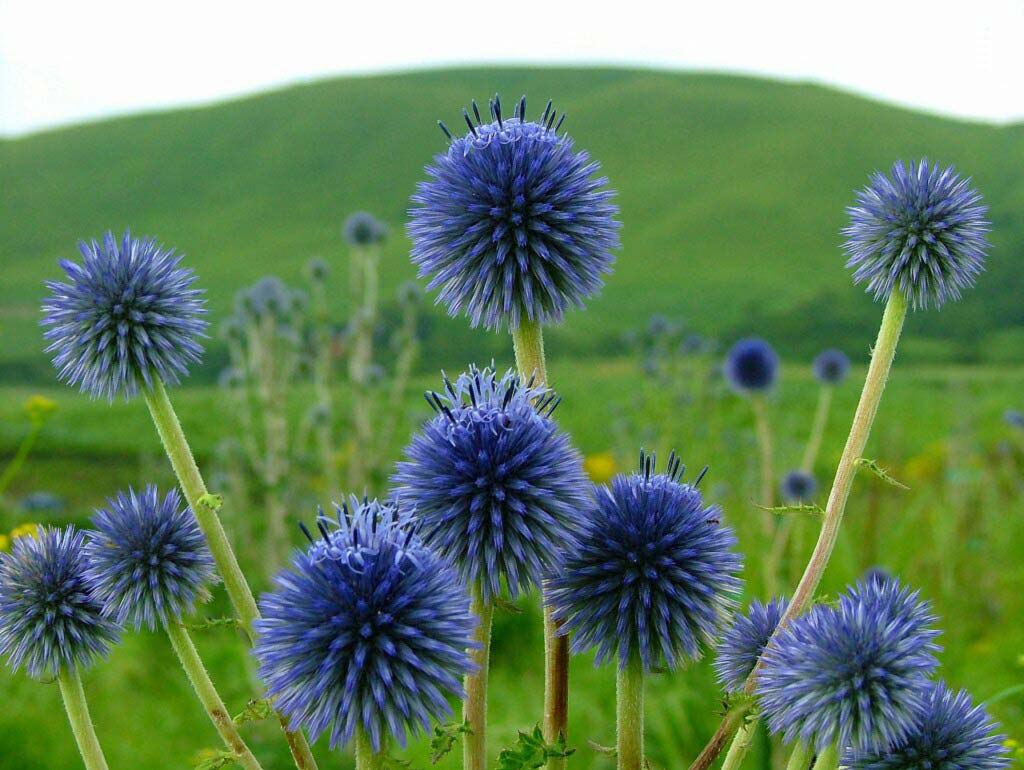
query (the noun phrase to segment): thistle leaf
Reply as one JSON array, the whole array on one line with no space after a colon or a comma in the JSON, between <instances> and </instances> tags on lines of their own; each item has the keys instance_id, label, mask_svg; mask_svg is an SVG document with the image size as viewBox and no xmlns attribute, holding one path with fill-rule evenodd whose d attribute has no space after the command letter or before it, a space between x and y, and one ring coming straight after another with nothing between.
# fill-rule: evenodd
<instances>
[{"instance_id":1,"label":"thistle leaf","mask_svg":"<svg viewBox=\"0 0 1024 770\"><path fill-rule=\"evenodd\" d=\"M861 457L855 463L858 468L865 468L884 482L892 486L905 490L909 490L908 486L900 482L894 478L874 460Z\"/></svg>"}]
</instances>

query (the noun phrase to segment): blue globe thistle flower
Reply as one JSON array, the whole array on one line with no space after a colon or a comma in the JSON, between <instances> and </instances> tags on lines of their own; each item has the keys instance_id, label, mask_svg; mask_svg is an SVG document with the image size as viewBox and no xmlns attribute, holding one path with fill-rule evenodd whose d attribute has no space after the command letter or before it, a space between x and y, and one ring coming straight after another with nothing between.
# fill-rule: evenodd
<instances>
[{"instance_id":1,"label":"blue globe thistle flower","mask_svg":"<svg viewBox=\"0 0 1024 770\"><path fill-rule=\"evenodd\" d=\"M62 670L88 667L96 657L104 655L117 638L117 627L103 614L101 604L92 597L85 573L84 535L74 528L56 529L46 527L39 530L36 535L15 538L11 553L0 553L0 654L6 655L13 669L23 667L31 677L54 677Z\"/></svg>"},{"instance_id":2,"label":"blue globe thistle flower","mask_svg":"<svg viewBox=\"0 0 1024 770\"><path fill-rule=\"evenodd\" d=\"M827 349L821 353L814 359L813 366L814 376L824 385L837 385L845 379L849 371L850 365L849 359L843 351L836 349Z\"/></svg>"},{"instance_id":3,"label":"blue globe thistle flower","mask_svg":"<svg viewBox=\"0 0 1024 770\"><path fill-rule=\"evenodd\" d=\"M903 292L912 308L939 307L947 301L959 299L962 289L972 286L984 267L984 259L989 246L986 235L990 228L980 194L950 166L944 169L923 159L918 164L896 162L888 176L876 171L869 185L857 194L855 204L848 208L850 223L842 232L847 238L844 248L849 257L847 267L854 269L854 282L865 284L876 299L887 300L894 289Z\"/></svg>"},{"instance_id":4,"label":"blue globe thistle flower","mask_svg":"<svg viewBox=\"0 0 1024 770\"><path fill-rule=\"evenodd\" d=\"M789 472L784 476L780 485L781 498L787 503L808 503L817 495L818 487L817 481L813 474L802 470L794 470Z\"/></svg>"},{"instance_id":5,"label":"blue globe thistle flower","mask_svg":"<svg viewBox=\"0 0 1024 770\"><path fill-rule=\"evenodd\" d=\"M450 141L447 151L437 156L426 172L431 179L419 185L410 214L411 257L421 277L430 277L428 289L441 288L437 301L446 303L451 316L465 311L473 327L516 329L525 320L546 324L560 321L566 309L596 294L603 284L601 276L610 271L618 239L617 209L605 178L596 176L600 167L583 151L575 151L571 137L559 133L564 116L558 120L550 102L538 121L527 120L525 97L518 103L511 118L504 114L498 96L490 104L490 122L484 123L474 102L473 119L463 110L469 133L455 137L441 124Z\"/></svg>"},{"instance_id":6,"label":"blue globe thistle flower","mask_svg":"<svg viewBox=\"0 0 1024 770\"><path fill-rule=\"evenodd\" d=\"M93 587L93 596L104 606L104 611L120 625L131 624L137 629L144 624L150 629L179 619L190 610L194 602L215 575L214 562L191 509L183 505L178 490L172 489L162 499L155 485L149 485L140 494L131 488L108 500L106 508L98 509L92 519L95 531L89 533L86 551L88 563L87 576Z\"/></svg>"},{"instance_id":7,"label":"blue globe thistle flower","mask_svg":"<svg viewBox=\"0 0 1024 770\"><path fill-rule=\"evenodd\" d=\"M937 665L934 622L928 603L894 580L861 582L841 597L837 606L818 605L783 629L765 650L755 688L772 733L782 733L786 741L800 740L819 751L833 744L861 751L879 750L904 738L910 732L928 677Z\"/></svg>"},{"instance_id":8,"label":"blue globe thistle flower","mask_svg":"<svg viewBox=\"0 0 1024 770\"><path fill-rule=\"evenodd\" d=\"M641 454L641 472L616 476L609 487L597 487L595 502L586 509L579 540L566 546L561 568L548 581L547 599L566 633L571 633L574 653L596 648L598 664L616 656L621 668L637 655L647 671L663 667L674 668L681 659L695 659L716 636L728 614L739 586L740 557L733 550L736 540L732 530L721 524L721 509L705 503L696 485L680 482L684 468L673 453L665 474L654 475L654 457Z\"/></svg>"},{"instance_id":9,"label":"blue globe thistle flower","mask_svg":"<svg viewBox=\"0 0 1024 770\"><path fill-rule=\"evenodd\" d=\"M778 375L779 359L774 349L765 341L759 338L747 338L739 341L729 350L723 368L725 376L730 385L738 392L761 392L769 390L774 386Z\"/></svg>"},{"instance_id":10,"label":"blue globe thistle flower","mask_svg":"<svg viewBox=\"0 0 1024 770\"><path fill-rule=\"evenodd\" d=\"M337 521L321 517L318 523L322 537L294 556L292 566L275 577L275 589L261 598L262 619L254 623L258 636L254 649L261 676L277 708L290 719L293 729L307 728L314 739L328 731L332 748L348 742L357 728L364 730L377 751L388 734L404 745L406 734L429 729L430 720L449 716L448 695L462 696L460 678L472 666L467 653L477 621L469 612L469 598L455 570L420 541L409 519L394 506L354 500L338 510Z\"/></svg>"},{"instance_id":11,"label":"blue globe thistle flower","mask_svg":"<svg viewBox=\"0 0 1024 770\"><path fill-rule=\"evenodd\" d=\"M499 378L493 370L472 368L452 382L446 376L444 393L427 393L427 399L437 414L413 438L393 478L397 496L414 507L424 540L455 565L468 586L479 587L486 602L501 594L503 582L513 597L537 584L556 561L558 551L572 539L575 518L589 500L590 485L583 470L581 456L551 417L560 400L548 389L522 383L511 370Z\"/></svg>"},{"instance_id":12,"label":"blue globe thistle flower","mask_svg":"<svg viewBox=\"0 0 1024 770\"><path fill-rule=\"evenodd\" d=\"M1024 412L1013 409L1007 409L1004 414L1004 422L1011 427L1020 429L1024 429Z\"/></svg>"},{"instance_id":13,"label":"blue globe thistle flower","mask_svg":"<svg viewBox=\"0 0 1024 770\"><path fill-rule=\"evenodd\" d=\"M1011 765L1003 737L995 734L998 728L991 720L982 706L975 706L966 691L952 692L943 682L933 682L929 686L912 728L904 738L889 748L861 753L847 751L841 766L854 770L1001 770Z\"/></svg>"},{"instance_id":14,"label":"blue globe thistle flower","mask_svg":"<svg viewBox=\"0 0 1024 770\"><path fill-rule=\"evenodd\" d=\"M388 232L387 226L365 211L359 211L349 216L343 224L342 231L344 239L350 246L365 247L377 244L384 240Z\"/></svg>"},{"instance_id":15,"label":"blue globe thistle flower","mask_svg":"<svg viewBox=\"0 0 1024 770\"><path fill-rule=\"evenodd\" d=\"M766 604L753 599L746 614L737 616L719 644L715 668L718 679L727 692L740 692L775 631L788 605L788 600L781 598L775 598Z\"/></svg>"},{"instance_id":16,"label":"blue globe thistle flower","mask_svg":"<svg viewBox=\"0 0 1024 770\"><path fill-rule=\"evenodd\" d=\"M78 245L84 261L80 264L65 260L60 262L69 282L49 281L45 284L52 294L42 303L44 334L60 379L95 397L134 396L140 384L148 388L158 379L173 385L188 373L188 365L199 361L203 349L198 340L206 334L205 307L201 291L193 288L194 272L181 266L181 256L148 238L136 239L127 230L119 243L109 230L101 242L82 242Z\"/></svg>"}]
</instances>

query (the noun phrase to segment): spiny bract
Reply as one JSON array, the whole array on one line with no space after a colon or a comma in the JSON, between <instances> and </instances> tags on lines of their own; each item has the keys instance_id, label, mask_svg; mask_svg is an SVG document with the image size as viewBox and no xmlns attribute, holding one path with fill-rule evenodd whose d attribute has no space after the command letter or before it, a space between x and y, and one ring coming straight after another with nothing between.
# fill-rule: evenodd
<instances>
[{"instance_id":1,"label":"spiny bract","mask_svg":"<svg viewBox=\"0 0 1024 770\"><path fill-rule=\"evenodd\" d=\"M525 96L510 117L504 114L497 96L491 103L491 121L484 123L474 102L473 118L463 109L469 133L454 138L442 124L451 141L447 151L437 156L414 197L408 230L413 243L411 257L421 277L430 277L429 289L441 287L437 302L444 302L452 316L464 311L474 326L517 329L526 320L546 324L560 321L567 307L580 305L602 287L601 276L611 270L614 250L619 246L617 212L605 178L596 176L600 167L583 151L575 151L571 137L559 133L564 115L558 121L550 103L536 122L526 119Z\"/></svg>"},{"instance_id":2,"label":"spiny bract","mask_svg":"<svg viewBox=\"0 0 1024 770\"><path fill-rule=\"evenodd\" d=\"M775 631L788 605L786 599L776 598L766 604L753 599L746 614L737 616L719 644L715 666L718 679L728 692L740 692Z\"/></svg>"}]
</instances>

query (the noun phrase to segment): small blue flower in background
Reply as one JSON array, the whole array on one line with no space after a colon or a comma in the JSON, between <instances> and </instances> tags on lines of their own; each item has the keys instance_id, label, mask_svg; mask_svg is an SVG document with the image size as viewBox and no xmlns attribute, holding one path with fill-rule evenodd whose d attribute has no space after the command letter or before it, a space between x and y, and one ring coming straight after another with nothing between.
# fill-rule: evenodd
<instances>
[{"instance_id":1,"label":"small blue flower in background","mask_svg":"<svg viewBox=\"0 0 1024 770\"><path fill-rule=\"evenodd\" d=\"M104 611L119 624L153 629L159 624L174 622L190 611L195 600L215 576L214 562L191 509L183 505L177 489L173 489L161 498L155 485L149 485L140 494L131 489L108 500L106 508L98 509L92 519L95 530L88 533L86 551L88 563L87 576L93 588L93 596L104 606Z\"/></svg>"},{"instance_id":2,"label":"small blue flower in background","mask_svg":"<svg viewBox=\"0 0 1024 770\"><path fill-rule=\"evenodd\" d=\"M641 472L616 476L609 487L596 487L596 501L585 509L579 541L567 545L560 570L549 579L547 597L556 618L564 622L563 631L572 634L572 649L578 653L596 647L598 663L615 658L623 668L633 656L639 656L646 670L662 667L674 668L682 659L696 659L719 633L738 590L741 561L734 549L736 541L733 531L721 523L721 509L705 503L696 485L680 482L684 468L673 453L665 474L654 474L654 457L641 455Z\"/></svg>"},{"instance_id":3,"label":"small blue flower in background","mask_svg":"<svg viewBox=\"0 0 1024 770\"><path fill-rule=\"evenodd\" d=\"M450 715L449 696L462 696L460 679L472 666L467 653L477 621L469 611L469 597L455 570L421 542L411 521L394 506L352 499L334 519L321 517L317 523L322 537L294 556L291 567L277 574L274 590L260 598L262 617L255 625L258 636L254 651L267 692L295 729L307 728L314 739L328 731L332 748L348 742L357 728L365 731L377 751L388 734L404 745L407 733L430 730L430 722Z\"/></svg>"},{"instance_id":4,"label":"small blue flower in background","mask_svg":"<svg viewBox=\"0 0 1024 770\"><path fill-rule=\"evenodd\" d=\"M62 670L88 666L96 657L104 655L117 638L117 626L103 614L101 604L93 598L85 574L86 562L83 533L73 528L56 529L45 527L34 535L15 538L11 553L0 553L0 653L7 656L13 669L23 667L32 677L54 677Z\"/></svg>"},{"instance_id":5,"label":"small blue flower in background","mask_svg":"<svg viewBox=\"0 0 1024 770\"><path fill-rule=\"evenodd\" d=\"M181 266L181 257L150 239L133 238L127 230L119 243L109 231L101 242L80 242L81 264L65 260L60 262L69 282L51 281L45 283L51 294L42 304L44 335L61 379L96 398L113 399L114 395L135 396L140 385L150 388L157 379L172 385L188 374L188 365L199 361L202 351L199 339L206 335L205 306L201 291L193 288L194 272Z\"/></svg>"},{"instance_id":6,"label":"small blue flower in background","mask_svg":"<svg viewBox=\"0 0 1024 770\"><path fill-rule=\"evenodd\" d=\"M565 310L596 294L602 285L601 276L611 270L614 250L619 246L617 212L605 177L598 177L599 165L584 152L574 150L572 138L559 132L564 115L558 121L550 103L536 122L526 119L525 97L520 101L511 117L503 113L499 98L494 97L489 123L484 123L474 102L473 118L464 110L468 133L454 138L442 124L451 141L447 151L437 156L414 197L408 229L413 245L411 255L421 277L430 277L429 289L441 287L437 302L445 303L451 316L464 311L473 326L516 329L525 319L545 324L561 321Z\"/></svg>"},{"instance_id":7,"label":"small blue flower in background","mask_svg":"<svg viewBox=\"0 0 1024 770\"><path fill-rule=\"evenodd\" d=\"M412 439L394 475L395 494L413 508L425 542L452 562L470 587L479 587L486 602L501 594L503 582L513 597L538 585L545 573L554 566L559 550L572 539L573 523L589 501L590 485L583 470L582 457L551 417L559 401L550 390L522 383L511 370L499 378L493 370L472 368L452 382L446 379L444 393L427 393L427 399L437 414Z\"/></svg>"},{"instance_id":8,"label":"small blue flower in background","mask_svg":"<svg viewBox=\"0 0 1024 770\"><path fill-rule=\"evenodd\" d=\"M864 283L877 300L887 300L894 289L902 291L912 308L941 307L946 301L959 299L963 289L971 287L984 268L984 259L989 246L986 235L990 228L980 194L951 167L944 168L922 159L918 164L897 162L888 176L879 172L874 174L869 185L857 193L855 204L848 208L850 223L842 232L847 238L844 248L849 257L846 267L853 268L855 283Z\"/></svg>"},{"instance_id":9,"label":"small blue flower in background","mask_svg":"<svg viewBox=\"0 0 1024 770\"><path fill-rule=\"evenodd\" d=\"M755 689L772 733L782 733L787 742L799 740L820 751L833 744L862 752L882 750L909 735L929 677L937 665L934 622L929 605L894 579L887 581L862 581L841 597L837 607L819 604L784 628L765 650Z\"/></svg>"},{"instance_id":10,"label":"small blue flower in background","mask_svg":"<svg viewBox=\"0 0 1024 770\"><path fill-rule=\"evenodd\" d=\"M841 764L850 770L999 770L1009 767L1010 761L1002 736L995 734L998 728L991 720L983 707L974 705L966 691L952 692L943 682L933 682L929 687L912 728L905 737L894 745L881 751L847 752Z\"/></svg>"},{"instance_id":11,"label":"small blue flower in background","mask_svg":"<svg viewBox=\"0 0 1024 770\"><path fill-rule=\"evenodd\" d=\"M782 598L775 598L766 604L754 599L745 615L737 615L731 627L723 636L718 648L715 668L718 679L727 692L738 692L743 689L746 681L775 631L788 605L788 601Z\"/></svg>"},{"instance_id":12,"label":"small blue flower in background","mask_svg":"<svg viewBox=\"0 0 1024 770\"><path fill-rule=\"evenodd\" d=\"M1012 409L1007 409L1004 414L1004 421L1008 426L1020 429L1024 429L1024 412Z\"/></svg>"},{"instance_id":13,"label":"small blue flower in background","mask_svg":"<svg viewBox=\"0 0 1024 770\"><path fill-rule=\"evenodd\" d=\"M794 470L789 472L784 476L780 485L781 498L787 503L806 503L812 501L817 493L818 489L817 481L813 474L802 470Z\"/></svg>"},{"instance_id":14,"label":"small blue flower in background","mask_svg":"<svg viewBox=\"0 0 1024 770\"><path fill-rule=\"evenodd\" d=\"M764 340L757 338L746 338L736 343L729 351L724 362L723 371L729 384L737 391L753 393L770 390L775 384L778 375L779 359L774 349Z\"/></svg>"},{"instance_id":15,"label":"small blue flower in background","mask_svg":"<svg viewBox=\"0 0 1024 770\"><path fill-rule=\"evenodd\" d=\"M386 238L388 230L387 226L368 213L363 211L352 213L344 222L342 228L343 239L351 246L366 247L380 243Z\"/></svg>"},{"instance_id":16,"label":"small blue flower in background","mask_svg":"<svg viewBox=\"0 0 1024 770\"><path fill-rule=\"evenodd\" d=\"M849 371L850 362L845 353L837 349L827 349L818 355L813 361L813 372L818 381L825 385L837 385L845 379Z\"/></svg>"}]
</instances>

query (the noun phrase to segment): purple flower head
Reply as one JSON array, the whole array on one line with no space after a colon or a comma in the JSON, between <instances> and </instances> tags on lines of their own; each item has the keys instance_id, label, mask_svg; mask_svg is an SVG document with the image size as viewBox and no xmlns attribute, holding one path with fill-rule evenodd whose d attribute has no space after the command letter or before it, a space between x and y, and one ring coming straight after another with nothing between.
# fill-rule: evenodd
<instances>
[{"instance_id":1,"label":"purple flower head","mask_svg":"<svg viewBox=\"0 0 1024 770\"><path fill-rule=\"evenodd\" d=\"M734 390L743 393L764 392L774 387L778 375L779 359L774 349L764 340L757 338L747 338L739 341L729 350L723 368L726 379Z\"/></svg>"},{"instance_id":2,"label":"purple flower head","mask_svg":"<svg viewBox=\"0 0 1024 770\"><path fill-rule=\"evenodd\" d=\"M850 365L849 359L843 351L836 349L827 349L821 353L814 359L813 366L814 375L823 385L837 385L845 379L849 371Z\"/></svg>"},{"instance_id":3,"label":"purple flower head","mask_svg":"<svg viewBox=\"0 0 1024 770\"><path fill-rule=\"evenodd\" d=\"M145 625L151 629L158 625L177 621L190 610L197 597L215 576L214 562L191 509L183 505L177 489L173 489L161 498L155 485L148 485L140 495L132 489L119 493L94 514L92 521L95 531L88 533L86 551L88 561L87 576L92 586L93 597L103 605L104 612L121 625L130 624L137 629Z\"/></svg>"},{"instance_id":4,"label":"purple flower head","mask_svg":"<svg viewBox=\"0 0 1024 770\"><path fill-rule=\"evenodd\" d=\"M696 485L680 482L684 469L673 452L666 473L654 475L654 457L641 454L641 472L616 476L609 487L597 487L595 501L584 512L583 527L577 541L568 545L560 569L549 579L547 596L556 618L564 622L563 633L571 633L574 652L597 648L597 663L616 658L621 668L637 655L647 671L660 667L674 668L682 659L694 659L714 640L727 616L739 584L740 558L733 550L736 540L732 530L721 524L721 509L706 504Z\"/></svg>"},{"instance_id":5,"label":"purple flower head","mask_svg":"<svg viewBox=\"0 0 1024 770\"><path fill-rule=\"evenodd\" d=\"M818 490L817 481L813 474L802 470L794 470L789 472L784 476L780 485L781 498L787 503L796 504L807 503L813 500Z\"/></svg>"},{"instance_id":6,"label":"purple flower head","mask_svg":"<svg viewBox=\"0 0 1024 770\"><path fill-rule=\"evenodd\" d=\"M1010 761L1003 737L996 734L998 728L991 720L983 707L974 705L966 691L952 692L943 682L933 682L928 685L912 727L904 738L888 748L866 752L846 751L841 765L850 770L1001 770L1010 766Z\"/></svg>"},{"instance_id":7,"label":"purple flower head","mask_svg":"<svg viewBox=\"0 0 1024 770\"><path fill-rule=\"evenodd\" d=\"M173 385L187 374L189 364L199 361L202 351L199 341L206 334L205 307L201 291L193 288L194 272L181 266L181 257L150 239L135 239L127 230L119 243L109 230L102 241L78 244L84 261L80 264L66 260L60 262L69 282L50 281L45 284L52 294L42 304L44 335L60 378L94 397L135 396L140 385L150 388L157 379Z\"/></svg>"},{"instance_id":8,"label":"purple flower head","mask_svg":"<svg viewBox=\"0 0 1024 770\"><path fill-rule=\"evenodd\" d=\"M775 631L788 605L788 601L782 598L776 598L766 604L753 599L746 615L737 615L730 629L724 634L719 645L715 667L718 679L728 692L738 692L742 690L747 679L754 669L765 648Z\"/></svg>"},{"instance_id":9,"label":"purple flower head","mask_svg":"<svg viewBox=\"0 0 1024 770\"><path fill-rule=\"evenodd\" d=\"M1004 414L1004 421L1008 426L1019 429L1024 429L1024 412L1013 409L1007 409Z\"/></svg>"},{"instance_id":10,"label":"purple flower head","mask_svg":"<svg viewBox=\"0 0 1024 770\"><path fill-rule=\"evenodd\" d=\"M11 553L0 553L0 654L6 655L13 669L23 667L32 677L56 677L62 670L88 667L96 657L104 655L117 638L117 627L103 614L101 604L92 597L85 573L86 565L83 533L71 527L63 529L42 528L37 534L15 538Z\"/></svg>"},{"instance_id":11,"label":"purple flower head","mask_svg":"<svg viewBox=\"0 0 1024 770\"><path fill-rule=\"evenodd\" d=\"M959 299L962 290L972 286L984 267L984 259L989 246L986 235L990 228L980 194L950 166L944 169L923 159L918 164L896 162L888 176L876 171L868 186L857 193L855 204L848 208L850 223L842 232L847 238L844 248L848 255L847 267L854 269L854 282L865 284L876 299L887 300L894 289L903 292L912 308L939 307L947 301Z\"/></svg>"},{"instance_id":12,"label":"purple flower head","mask_svg":"<svg viewBox=\"0 0 1024 770\"><path fill-rule=\"evenodd\" d=\"M452 382L445 378L444 393L427 393L427 399L437 414L413 438L393 478L397 496L413 507L425 542L452 562L469 586L478 586L488 601L501 593L503 582L513 596L536 585L555 564L559 550L571 540L576 518L589 501L590 485L584 473L581 456L551 417L559 401L550 390L524 383L511 371L499 378L493 370L472 368Z\"/></svg>"},{"instance_id":13,"label":"purple flower head","mask_svg":"<svg viewBox=\"0 0 1024 770\"><path fill-rule=\"evenodd\" d=\"M861 582L840 598L838 606L818 605L783 629L765 650L757 679L757 694L772 733L782 733L786 741L800 740L820 751L833 743L863 752L883 749L904 738L910 731L929 676L936 666L934 620L928 604L894 580Z\"/></svg>"},{"instance_id":14,"label":"purple flower head","mask_svg":"<svg viewBox=\"0 0 1024 770\"><path fill-rule=\"evenodd\" d=\"M469 612L469 598L455 571L420 541L409 518L394 506L355 498L338 510L336 519L321 516L317 523L322 537L294 555L292 566L276 575L274 590L260 598L262 617L255 625L258 636L254 651L267 692L295 729L306 728L314 738L328 731L332 748L349 742L357 728L364 730L378 751L388 735L404 745L407 734L430 730L430 721L450 715L449 696L462 696L460 677L472 667L467 653L477 621Z\"/></svg>"},{"instance_id":15,"label":"purple flower head","mask_svg":"<svg viewBox=\"0 0 1024 770\"><path fill-rule=\"evenodd\" d=\"M490 122L484 123L474 102L473 117L463 111L468 130L464 136L454 136L441 124L450 141L447 151L437 156L414 197L408 230L413 243L411 257L421 277L430 277L429 289L440 288L438 302L444 302L452 316L464 311L475 327L516 329L525 320L546 324L560 321L570 305L581 306L602 287L601 275L610 272L614 250L619 246L617 212L605 177L598 177L599 166L583 151L575 151L571 137L559 133L564 116L558 120L550 102L536 122L526 118L525 96L516 107L512 118L504 114L497 95L490 105Z\"/></svg>"},{"instance_id":16,"label":"purple flower head","mask_svg":"<svg viewBox=\"0 0 1024 770\"><path fill-rule=\"evenodd\" d=\"M343 224L342 231L344 240L351 246L366 247L378 244L386 238L388 231L387 226L365 211L358 211L348 217Z\"/></svg>"}]
</instances>

